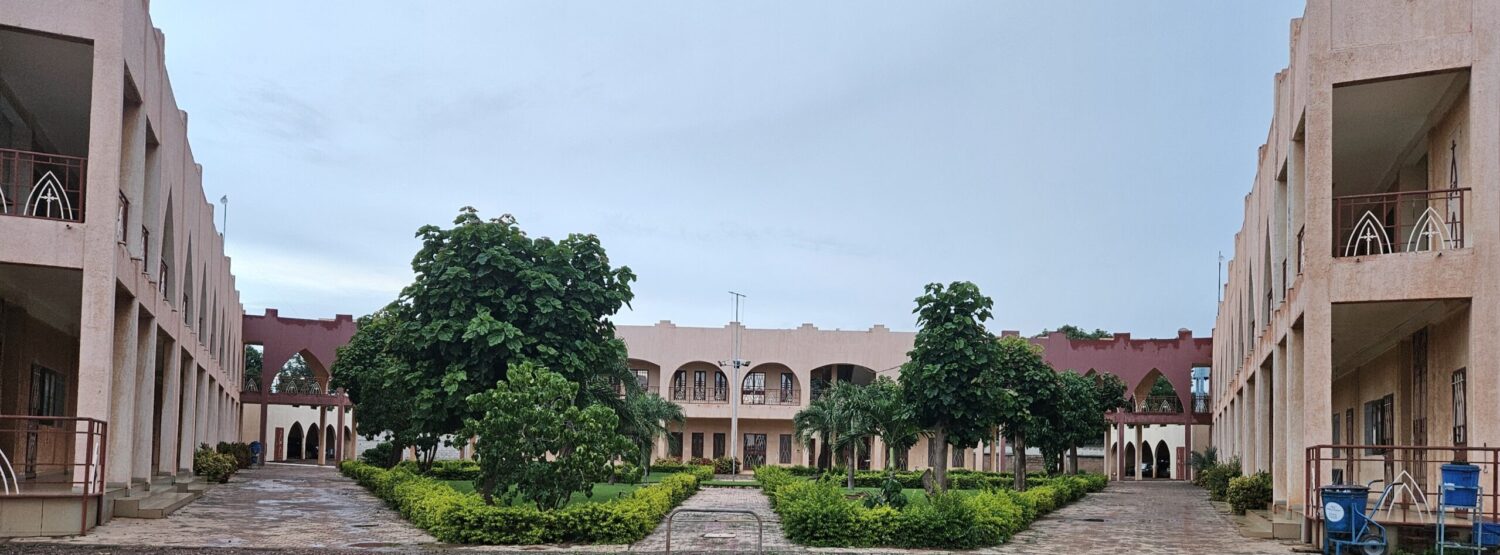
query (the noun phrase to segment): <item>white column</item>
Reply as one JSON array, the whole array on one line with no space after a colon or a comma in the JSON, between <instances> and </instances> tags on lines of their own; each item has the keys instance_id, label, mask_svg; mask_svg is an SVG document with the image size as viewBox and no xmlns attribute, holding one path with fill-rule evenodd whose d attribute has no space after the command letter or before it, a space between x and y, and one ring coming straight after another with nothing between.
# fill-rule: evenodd
<instances>
[{"instance_id":1,"label":"white column","mask_svg":"<svg viewBox=\"0 0 1500 555\"><path fill-rule=\"evenodd\" d=\"M129 454L133 445L135 388L135 376L138 363L137 350L139 342L138 325L139 304L133 299L122 299L123 304L115 309L113 372L111 373L109 426L107 430L108 442L99 452L107 453L106 482L112 486L127 486L131 475L132 459Z\"/></svg>"},{"instance_id":2,"label":"white column","mask_svg":"<svg viewBox=\"0 0 1500 555\"><path fill-rule=\"evenodd\" d=\"M135 424L134 439L131 455L133 459L131 479L139 481L148 481L156 470L151 468L153 441L155 437L155 402L156 374L158 352L157 348L158 338L155 318L147 318L141 323L144 327L140 334L140 340L138 348L140 362L136 374Z\"/></svg>"},{"instance_id":3,"label":"white column","mask_svg":"<svg viewBox=\"0 0 1500 555\"><path fill-rule=\"evenodd\" d=\"M175 341L168 336L163 342L161 358L163 386L161 404L161 424L159 434L156 472L176 475L178 468L177 446L180 439L178 410L181 404L181 358L178 353Z\"/></svg>"},{"instance_id":4,"label":"white column","mask_svg":"<svg viewBox=\"0 0 1500 555\"><path fill-rule=\"evenodd\" d=\"M179 470L191 473L193 457L193 453L196 447L197 420L195 416L199 386L195 362L185 357L181 357L180 373L181 391L180 401L179 444L177 451L178 465Z\"/></svg>"}]
</instances>

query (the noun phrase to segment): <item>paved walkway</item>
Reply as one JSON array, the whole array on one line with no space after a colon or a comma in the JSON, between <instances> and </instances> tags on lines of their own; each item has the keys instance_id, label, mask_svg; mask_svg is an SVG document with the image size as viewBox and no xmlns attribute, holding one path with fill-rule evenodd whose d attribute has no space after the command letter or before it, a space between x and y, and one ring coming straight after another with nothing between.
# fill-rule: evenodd
<instances>
[{"instance_id":1,"label":"paved walkway","mask_svg":"<svg viewBox=\"0 0 1500 555\"><path fill-rule=\"evenodd\" d=\"M733 551L753 553L756 549L757 533L755 518L744 514L726 514L684 513L674 518L671 536L673 552L720 552ZM728 509L749 510L759 516L763 524L763 540L765 552L785 552L798 549L791 545L783 534L779 518L771 509L767 498L758 488L738 487L705 487L680 505L678 509ZM651 535L630 547L631 551L658 552L666 550L667 527L665 520Z\"/></svg>"},{"instance_id":2,"label":"paved walkway","mask_svg":"<svg viewBox=\"0 0 1500 555\"><path fill-rule=\"evenodd\" d=\"M1139 554L1157 555L1202 554L1249 555L1291 553L1292 544L1268 540L1252 539L1241 537L1228 519L1210 506L1205 491L1187 482L1127 482L1112 482L1108 488L1044 517L1006 544L987 552L1031 555L1066 553L1070 555Z\"/></svg>"},{"instance_id":3,"label":"paved walkway","mask_svg":"<svg viewBox=\"0 0 1500 555\"><path fill-rule=\"evenodd\" d=\"M82 537L26 540L50 544L201 547L215 548L234 547L313 549L416 547L433 544L436 540L408 523L365 490L330 467L270 464L264 468L240 471L229 483L215 486L197 500L164 519L115 519Z\"/></svg>"}]
</instances>

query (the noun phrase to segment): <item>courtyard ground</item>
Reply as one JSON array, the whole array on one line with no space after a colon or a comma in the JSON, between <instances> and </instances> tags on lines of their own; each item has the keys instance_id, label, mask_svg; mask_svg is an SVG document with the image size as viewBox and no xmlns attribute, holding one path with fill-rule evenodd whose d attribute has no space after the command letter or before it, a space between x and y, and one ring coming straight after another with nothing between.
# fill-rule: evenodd
<instances>
[{"instance_id":1,"label":"courtyard ground","mask_svg":"<svg viewBox=\"0 0 1500 555\"><path fill-rule=\"evenodd\" d=\"M231 483L213 488L207 495L168 518L159 520L117 519L84 537L18 540L0 543L0 553L73 554L91 553L176 554L216 552L237 547L236 553L303 554L341 552L569 552L662 552L665 548L665 526L633 546L525 547L458 547L439 544L332 468L297 465L275 465L238 474ZM1115 482L1106 489L1040 519L1005 545L972 552L1027 555L1064 553L1071 555L1290 554L1293 544L1240 537L1228 520L1210 506L1203 490L1182 482ZM753 551L755 529L752 516L684 514L677 517L672 535L674 552ZM684 503L683 508L743 508L755 512L765 523L765 547L768 553L889 553L903 550L804 548L789 545L764 496L754 488L705 488ZM915 555L933 551L906 551Z\"/></svg>"}]
</instances>

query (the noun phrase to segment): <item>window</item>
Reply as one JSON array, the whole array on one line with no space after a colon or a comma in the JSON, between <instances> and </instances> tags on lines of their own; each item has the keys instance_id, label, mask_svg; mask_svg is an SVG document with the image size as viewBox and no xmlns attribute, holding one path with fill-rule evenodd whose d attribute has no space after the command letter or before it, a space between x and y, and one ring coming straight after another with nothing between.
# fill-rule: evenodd
<instances>
[{"instance_id":1,"label":"window","mask_svg":"<svg viewBox=\"0 0 1500 555\"><path fill-rule=\"evenodd\" d=\"M747 374L742 384L742 403L759 405L765 403L765 374L762 372L752 372Z\"/></svg>"},{"instance_id":2,"label":"window","mask_svg":"<svg viewBox=\"0 0 1500 555\"><path fill-rule=\"evenodd\" d=\"M780 379L780 403L794 403L798 401L795 389L794 376L790 373L782 373Z\"/></svg>"},{"instance_id":3,"label":"window","mask_svg":"<svg viewBox=\"0 0 1500 555\"><path fill-rule=\"evenodd\" d=\"M122 190L119 194L119 201L116 226L117 242L121 244L127 243L127 231L129 228L129 209L130 201Z\"/></svg>"},{"instance_id":4,"label":"window","mask_svg":"<svg viewBox=\"0 0 1500 555\"><path fill-rule=\"evenodd\" d=\"M669 441L669 455L674 458L681 458L682 454L682 442L683 438L681 432L671 432L670 435L671 439Z\"/></svg>"},{"instance_id":5,"label":"window","mask_svg":"<svg viewBox=\"0 0 1500 555\"><path fill-rule=\"evenodd\" d=\"M725 456L726 442L726 433L715 433L713 437L713 457L716 459L721 458Z\"/></svg>"},{"instance_id":6,"label":"window","mask_svg":"<svg viewBox=\"0 0 1500 555\"><path fill-rule=\"evenodd\" d=\"M1357 441L1357 437L1355 434L1355 429L1356 425L1353 407L1345 410L1344 417L1344 433L1345 441L1349 443L1353 443ZM1352 460L1355 455L1354 449L1346 449L1344 452L1345 456Z\"/></svg>"},{"instance_id":7,"label":"window","mask_svg":"<svg viewBox=\"0 0 1500 555\"><path fill-rule=\"evenodd\" d=\"M1341 434L1342 426L1340 413L1336 412L1332 415L1332 443L1336 446L1342 444L1342 438ZM1332 451L1332 456L1336 458L1342 456L1341 448L1334 447Z\"/></svg>"},{"instance_id":8,"label":"window","mask_svg":"<svg viewBox=\"0 0 1500 555\"><path fill-rule=\"evenodd\" d=\"M1391 445L1393 441L1393 395L1388 395L1383 398L1367 402L1364 406L1365 440L1366 445ZM1366 451L1366 455L1381 455L1387 453L1386 449L1371 448Z\"/></svg>"},{"instance_id":9,"label":"window","mask_svg":"<svg viewBox=\"0 0 1500 555\"><path fill-rule=\"evenodd\" d=\"M793 438L792 434L779 434L779 445L778 464L789 464L792 462Z\"/></svg>"},{"instance_id":10,"label":"window","mask_svg":"<svg viewBox=\"0 0 1500 555\"><path fill-rule=\"evenodd\" d=\"M955 447L952 447L952 467L957 468L963 468L965 456L964 449Z\"/></svg>"},{"instance_id":11,"label":"window","mask_svg":"<svg viewBox=\"0 0 1500 555\"><path fill-rule=\"evenodd\" d=\"M727 376L721 371L716 372L714 388L714 401L727 401L728 395Z\"/></svg>"},{"instance_id":12,"label":"window","mask_svg":"<svg viewBox=\"0 0 1500 555\"><path fill-rule=\"evenodd\" d=\"M704 400L706 397L706 371L694 371L694 381L693 400Z\"/></svg>"},{"instance_id":13,"label":"window","mask_svg":"<svg viewBox=\"0 0 1500 555\"><path fill-rule=\"evenodd\" d=\"M1466 425L1467 421L1466 414L1466 369L1462 368L1452 374L1452 383L1453 445L1458 446L1467 446Z\"/></svg>"},{"instance_id":14,"label":"window","mask_svg":"<svg viewBox=\"0 0 1500 555\"><path fill-rule=\"evenodd\" d=\"M687 399L686 380L685 372L678 370L673 376L671 398L675 400L683 400Z\"/></svg>"},{"instance_id":15,"label":"window","mask_svg":"<svg viewBox=\"0 0 1500 555\"><path fill-rule=\"evenodd\" d=\"M691 454L692 458L702 458L704 449L704 434L701 432L694 432L692 435Z\"/></svg>"},{"instance_id":16,"label":"window","mask_svg":"<svg viewBox=\"0 0 1500 555\"><path fill-rule=\"evenodd\" d=\"M31 416L66 416L66 407L67 389L66 378L54 370L37 365L33 365L32 372L31 395Z\"/></svg>"},{"instance_id":17,"label":"window","mask_svg":"<svg viewBox=\"0 0 1500 555\"><path fill-rule=\"evenodd\" d=\"M649 372L645 370L634 370L637 382L644 391L649 391Z\"/></svg>"}]
</instances>

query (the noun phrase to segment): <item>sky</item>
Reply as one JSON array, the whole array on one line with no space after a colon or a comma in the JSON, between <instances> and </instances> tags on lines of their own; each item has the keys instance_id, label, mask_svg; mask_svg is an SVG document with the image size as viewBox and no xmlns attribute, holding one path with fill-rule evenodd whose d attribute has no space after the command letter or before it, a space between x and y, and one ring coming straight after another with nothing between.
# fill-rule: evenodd
<instances>
[{"instance_id":1,"label":"sky","mask_svg":"<svg viewBox=\"0 0 1500 555\"><path fill-rule=\"evenodd\" d=\"M1219 254L1229 257L1271 117L1274 73L1287 65L1289 21L1302 13L1302 2L998 2L307 2L238 3L155 0L151 14L167 38L166 60L177 102L190 114L190 137L209 199L229 196L225 240L247 313L272 307L299 318L366 314L390 302L409 281L418 226L450 224L462 206L474 206L485 218L511 213L532 237L596 233L614 263L637 273L632 306L615 316L616 323L720 326L732 319L730 289L748 295L741 321L760 329L813 324L823 329L915 329L914 300L930 282L973 281L996 303L991 329L1032 333L1066 324L1172 338L1180 327L1209 335L1216 309Z\"/></svg>"}]
</instances>

